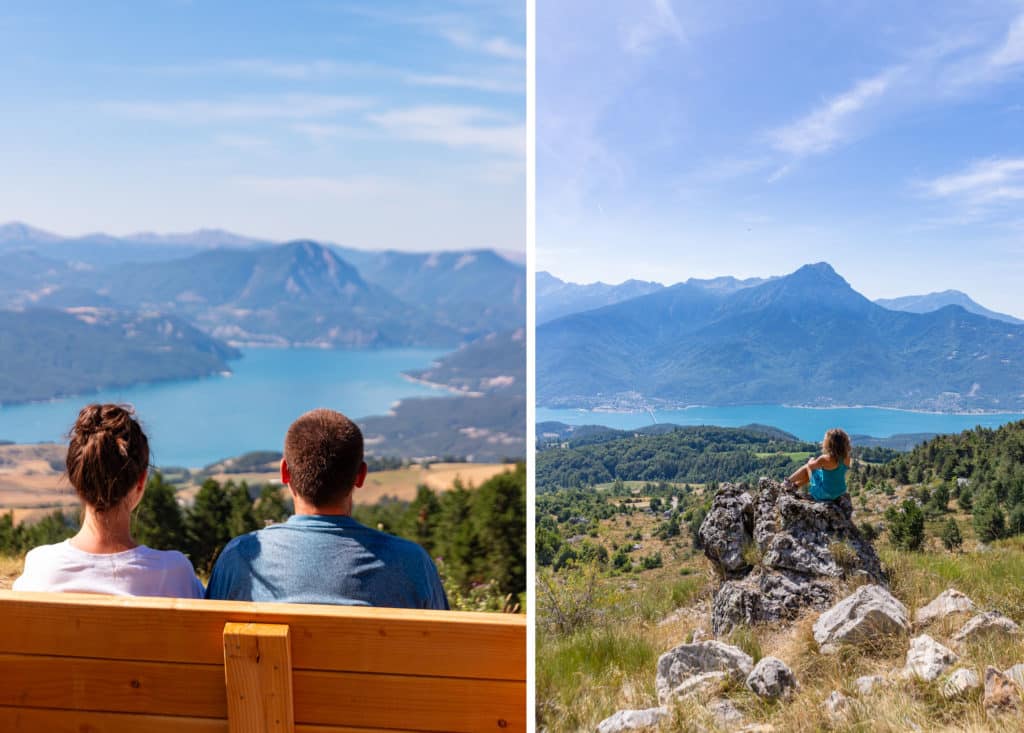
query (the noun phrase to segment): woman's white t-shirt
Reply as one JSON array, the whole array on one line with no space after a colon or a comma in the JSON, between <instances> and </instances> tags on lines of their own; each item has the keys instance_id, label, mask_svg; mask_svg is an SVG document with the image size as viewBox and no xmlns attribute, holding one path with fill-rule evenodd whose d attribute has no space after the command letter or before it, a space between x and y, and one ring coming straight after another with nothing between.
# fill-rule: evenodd
<instances>
[{"instance_id":1,"label":"woman's white t-shirt","mask_svg":"<svg viewBox=\"0 0 1024 733\"><path fill-rule=\"evenodd\" d=\"M143 545L123 552L107 554L93 554L78 549L67 540L61 543L36 547L27 554L23 574L12 584L15 591L79 592L118 595L199 598L204 597L204 587L196 576L189 560L180 552L155 550Z\"/></svg>"}]
</instances>

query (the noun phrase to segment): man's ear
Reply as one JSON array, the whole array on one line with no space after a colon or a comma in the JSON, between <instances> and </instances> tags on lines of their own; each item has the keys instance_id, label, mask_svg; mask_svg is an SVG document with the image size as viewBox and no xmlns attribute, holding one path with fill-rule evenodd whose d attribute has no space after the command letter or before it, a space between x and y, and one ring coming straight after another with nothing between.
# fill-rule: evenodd
<instances>
[{"instance_id":1,"label":"man's ear","mask_svg":"<svg viewBox=\"0 0 1024 733\"><path fill-rule=\"evenodd\" d=\"M368 466L366 462L362 462L355 481L354 486L356 488L360 488L363 486L368 473Z\"/></svg>"},{"instance_id":2,"label":"man's ear","mask_svg":"<svg viewBox=\"0 0 1024 733\"><path fill-rule=\"evenodd\" d=\"M283 457L280 464L280 470L281 480L284 485L290 486L290 474L286 460Z\"/></svg>"}]
</instances>

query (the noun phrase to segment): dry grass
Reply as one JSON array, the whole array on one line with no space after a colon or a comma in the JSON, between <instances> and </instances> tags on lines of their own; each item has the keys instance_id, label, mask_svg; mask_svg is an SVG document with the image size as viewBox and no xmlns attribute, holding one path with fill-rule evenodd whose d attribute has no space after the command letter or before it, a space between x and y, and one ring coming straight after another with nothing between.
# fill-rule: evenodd
<instances>
[{"instance_id":1,"label":"dry grass","mask_svg":"<svg viewBox=\"0 0 1024 733\"><path fill-rule=\"evenodd\" d=\"M0 556L0 590L5 590L10 589L15 579L21 575L24 564L24 557L14 557Z\"/></svg>"}]
</instances>

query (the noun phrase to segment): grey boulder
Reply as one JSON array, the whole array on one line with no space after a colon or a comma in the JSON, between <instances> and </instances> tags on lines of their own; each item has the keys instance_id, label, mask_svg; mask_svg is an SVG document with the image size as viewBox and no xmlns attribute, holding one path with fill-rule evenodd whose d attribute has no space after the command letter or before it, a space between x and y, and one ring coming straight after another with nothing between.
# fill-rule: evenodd
<instances>
[{"instance_id":1,"label":"grey boulder","mask_svg":"<svg viewBox=\"0 0 1024 733\"><path fill-rule=\"evenodd\" d=\"M769 656L761 659L747 677L746 686L760 697L768 699L788 698L798 688L798 682L792 670L781 660L775 657Z\"/></svg>"},{"instance_id":2,"label":"grey boulder","mask_svg":"<svg viewBox=\"0 0 1024 733\"><path fill-rule=\"evenodd\" d=\"M950 638L954 643L962 646L993 638L1009 639L1020 635L1021 631L1019 626L1007 616L994 611L989 611L975 616L965 623L963 627Z\"/></svg>"},{"instance_id":3,"label":"grey boulder","mask_svg":"<svg viewBox=\"0 0 1024 733\"><path fill-rule=\"evenodd\" d=\"M959 658L955 653L925 633L910 640L910 647L906 656L905 675L914 676L926 681L932 681L938 678L957 662Z\"/></svg>"},{"instance_id":4,"label":"grey boulder","mask_svg":"<svg viewBox=\"0 0 1024 733\"><path fill-rule=\"evenodd\" d=\"M747 676L753 668L753 659L737 647L713 640L693 644L682 644L663 654L659 658L657 666L656 685L659 701L664 702L672 697L677 689L691 678L709 673L720 672L729 677L739 678Z\"/></svg>"},{"instance_id":5,"label":"grey boulder","mask_svg":"<svg viewBox=\"0 0 1024 733\"><path fill-rule=\"evenodd\" d=\"M671 714L667 707L658 707L641 710L620 710L599 723L597 729L598 733L623 733L627 731L633 731L651 729L657 726Z\"/></svg>"},{"instance_id":6,"label":"grey boulder","mask_svg":"<svg viewBox=\"0 0 1024 733\"><path fill-rule=\"evenodd\" d=\"M917 610L914 621L919 625L923 626L955 614L972 612L977 608L970 598L954 589L947 589L925 606Z\"/></svg>"},{"instance_id":7,"label":"grey boulder","mask_svg":"<svg viewBox=\"0 0 1024 733\"><path fill-rule=\"evenodd\" d=\"M906 607L887 590L880 585L864 585L820 615L813 628L814 638L823 654L834 652L841 644L860 644L879 641L882 637L906 634L910 626Z\"/></svg>"}]
</instances>

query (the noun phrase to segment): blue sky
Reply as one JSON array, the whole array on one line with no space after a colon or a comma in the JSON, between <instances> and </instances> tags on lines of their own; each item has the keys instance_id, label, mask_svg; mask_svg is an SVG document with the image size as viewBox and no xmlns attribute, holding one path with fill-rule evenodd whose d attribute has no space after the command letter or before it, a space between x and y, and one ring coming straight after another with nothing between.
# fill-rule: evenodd
<instances>
[{"instance_id":1,"label":"blue sky","mask_svg":"<svg viewBox=\"0 0 1024 733\"><path fill-rule=\"evenodd\" d=\"M693 276L782 274L808 262L827 260L860 291L873 298L959 288L989 307L1024 317L1024 14L1023 2L882 3L878 2L685 2L681 0L565 0L537 4L538 268L575 281L619 282L632 277L672 283Z\"/></svg>"},{"instance_id":2,"label":"blue sky","mask_svg":"<svg viewBox=\"0 0 1024 733\"><path fill-rule=\"evenodd\" d=\"M360 247L415 249L490 247L523 250L525 239L525 9L521 2L477 0L362 2L299 0L292 2L213 2L157 0L142 3L27 0L0 6L0 222L19 220L67 235L90 232L185 231L211 226L274 239L312 237Z\"/></svg>"}]
</instances>

